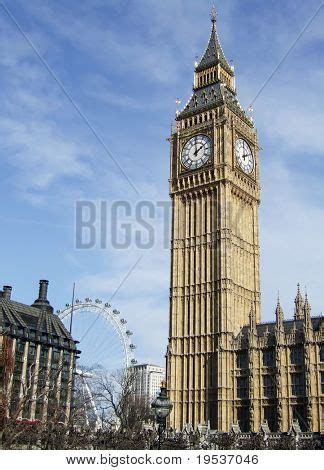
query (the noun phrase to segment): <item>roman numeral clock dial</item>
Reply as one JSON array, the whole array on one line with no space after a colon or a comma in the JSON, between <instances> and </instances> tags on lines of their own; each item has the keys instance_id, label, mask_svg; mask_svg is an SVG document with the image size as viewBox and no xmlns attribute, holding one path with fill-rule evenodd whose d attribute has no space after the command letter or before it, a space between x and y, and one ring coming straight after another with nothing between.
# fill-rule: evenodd
<instances>
[{"instance_id":1,"label":"roman numeral clock dial","mask_svg":"<svg viewBox=\"0 0 324 470\"><path fill-rule=\"evenodd\" d=\"M239 137L236 141L235 149L236 159L238 165L241 169L241 170L247 174L251 174L253 172L254 168L254 159L252 151L250 147L247 142L243 139Z\"/></svg>"},{"instance_id":2,"label":"roman numeral clock dial","mask_svg":"<svg viewBox=\"0 0 324 470\"><path fill-rule=\"evenodd\" d=\"M212 150L212 142L210 138L206 135L201 134L193 137L188 140L184 146L181 155L181 163L185 168L190 170L197 169L201 167L208 162L211 156Z\"/></svg>"}]
</instances>

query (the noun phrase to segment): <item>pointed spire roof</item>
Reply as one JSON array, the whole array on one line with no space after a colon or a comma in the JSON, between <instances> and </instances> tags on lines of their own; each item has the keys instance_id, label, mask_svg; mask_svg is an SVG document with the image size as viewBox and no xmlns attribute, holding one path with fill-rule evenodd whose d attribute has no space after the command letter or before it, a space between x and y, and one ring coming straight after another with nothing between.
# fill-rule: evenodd
<instances>
[{"instance_id":1,"label":"pointed spire roof","mask_svg":"<svg viewBox=\"0 0 324 470\"><path fill-rule=\"evenodd\" d=\"M227 61L221 46L216 29L216 12L213 10L211 15L212 27L208 45L202 57L195 67L195 74L193 92L183 109L177 113L176 120L179 121L210 109L225 105L250 127L254 127L253 122L241 106L236 96L235 77L234 71ZM212 67L214 70L207 70Z\"/></svg>"},{"instance_id":2,"label":"pointed spire roof","mask_svg":"<svg viewBox=\"0 0 324 470\"><path fill-rule=\"evenodd\" d=\"M282 322L283 322L283 310L281 306L279 294L278 293L278 297L277 304L275 313L276 315L276 319L277 323Z\"/></svg>"},{"instance_id":3,"label":"pointed spire roof","mask_svg":"<svg viewBox=\"0 0 324 470\"><path fill-rule=\"evenodd\" d=\"M307 292L306 291L305 297L305 301L303 309L304 311L304 325L306 336L308 336L310 332L313 328L311 317L311 308L310 304L308 300Z\"/></svg>"},{"instance_id":4,"label":"pointed spire roof","mask_svg":"<svg viewBox=\"0 0 324 470\"><path fill-rule=\"evenodd\" d=\"M295 303L303 303L303 298L300 291L300 285L298 282L297 287L297 292L295 300Z\"/></svg>"},{"instance_id":5,"label":"pointed spire roof","mask_svg":"<svg viewBox=\"0 0 324 470\"><path fill-rule=\"evenodd\" d=\"M303 317L304 300L301 294L300 289L300 285L298 282L297 287L297 292L294 303L295 303L295 312L294 316L295 320L302 319Z\"/></svg>"},{"instance_id":6,"label":"pointed spire roof","mask_svg":"<svg viewBox=\"0 0 324 470\"><path fill-rule=\"evenodd\" d=\"M304 308L305 316L306 318L306 315L310 316L311 311L311 307L309 302L308 299L307 293L306 292L305 299Z\"/></svg>"},{"instance_id":7,"label":"pointed spire roof","mask_svg":"<svg viewBox=\"0 0 324 470\"><path fill-rule=\"evenodd\" d=\"M196 68L196 73L217 64L221 63L224 68L232 75L234 75L233 69L230 66L226 58L224 53L217 33L216 24L216 12L213 7L211 14L212 28L208 44L206 49L203 55Z\"/></svg>"}]
</instances>

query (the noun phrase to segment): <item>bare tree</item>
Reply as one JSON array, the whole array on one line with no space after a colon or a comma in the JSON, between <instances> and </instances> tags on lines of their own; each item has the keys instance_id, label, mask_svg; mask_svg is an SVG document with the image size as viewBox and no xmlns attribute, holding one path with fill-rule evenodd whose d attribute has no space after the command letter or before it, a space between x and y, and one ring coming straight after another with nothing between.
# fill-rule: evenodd
<instances>
[{"instance_id":1,"label":"bare tree","mask_svg":"<svg viewBox=\"0 0 324 470\"><path fill-rule=\"evenodd\" d=\"M103 419L103 423L106 427L115 428L123 432L125 431L136 432L143 428L143 424L152 421L153 418L149 398L139 396L135 394L135 389L136 371L128 370L121 370L111 374L102 371L97 377L95 383L95 393L99 409Z\"/></svg>"},{"instance_id":2,"label":"bare tree","mask_svg":"<svg viewBox=\"0 0 324 470\"><path fill-rule=\"evenodd\" d=\"M87 428L85 435L89 436L90 426L85 426L84 419L84 409L89 406L89 397L81 395L80 391L74 389L74 397L78 398L77 406L72 402L72 410L67 417L66 412L66 404L63 405L57 392L57 382L59 375L62 371L62 367L58 367L55 371L47 371L40 381L40 370L36 371L35 361L27 368L26 378L16 383L13 392L4 383L1 388L0 429L0 447L7 449L16 448L17 446L32 447L40 447L45 449L66 448L71 435L79 439L82 434L79 430ZM30 406L45 406L46 403L46 414L39 419L24 419L29 413ZM77 382L73 379L66 384L66 388L77 387ZM36 394L33 389L37 380ZM48 379L51 373L51 380Z\"/></svg>"}]
</instances>

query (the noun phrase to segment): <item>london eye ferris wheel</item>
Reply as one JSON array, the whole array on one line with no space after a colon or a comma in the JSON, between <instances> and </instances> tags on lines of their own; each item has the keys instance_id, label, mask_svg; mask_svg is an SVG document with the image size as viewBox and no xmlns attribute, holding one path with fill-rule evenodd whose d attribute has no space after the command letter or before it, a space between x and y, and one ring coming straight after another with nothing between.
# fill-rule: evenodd
<instances>
[{"instance_id":1,"label":"london eye ferris wheel","mask_svg":"<svg viewBox=\"0 0 324 470\"><path fill-rule=\"evenodd\" d=\"M79 360L79 366L86 369L103 368L108 371L114 371L122 368L126 369L137 362L134 356L134 351L136 348L132 341L133 332L129 329L127 321L123 315L109 303L97 298L94 300L89 297L82 300L77 299L70 304L66 304L64 308L56 312L68 330L72 330L72 335L75 340L80 341L78 347L81 351L81 356Z\"/></svg>"}]
</instances>

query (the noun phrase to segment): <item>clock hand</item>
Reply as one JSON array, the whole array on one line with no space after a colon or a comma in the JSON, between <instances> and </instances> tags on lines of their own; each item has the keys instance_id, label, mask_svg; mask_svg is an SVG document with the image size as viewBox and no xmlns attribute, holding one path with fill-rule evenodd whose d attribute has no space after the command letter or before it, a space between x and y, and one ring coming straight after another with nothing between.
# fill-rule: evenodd
<instances>
[{"instance_id":1,"label":"clock hand","mask_svg":"<svg viewBox=\"0 0 324 470\"><path fill-rule=\"evenodd\" d=\"M206 142L205 144L201 146L198 150L195 151L197 152L194 152L195 157L196 156L200 150L204 148L206 146Z\"/></svg>"},{"instance_id":2,"label":"clock hand","mask_svg":"<svg viewBox=\"0 0 324 470\"><path fill-rule=\"evenodd\" d=\"M197 156L198 152L204 147L204 145L202 146L194 152L194 156Z\"/></svg>"}]
</instances>

